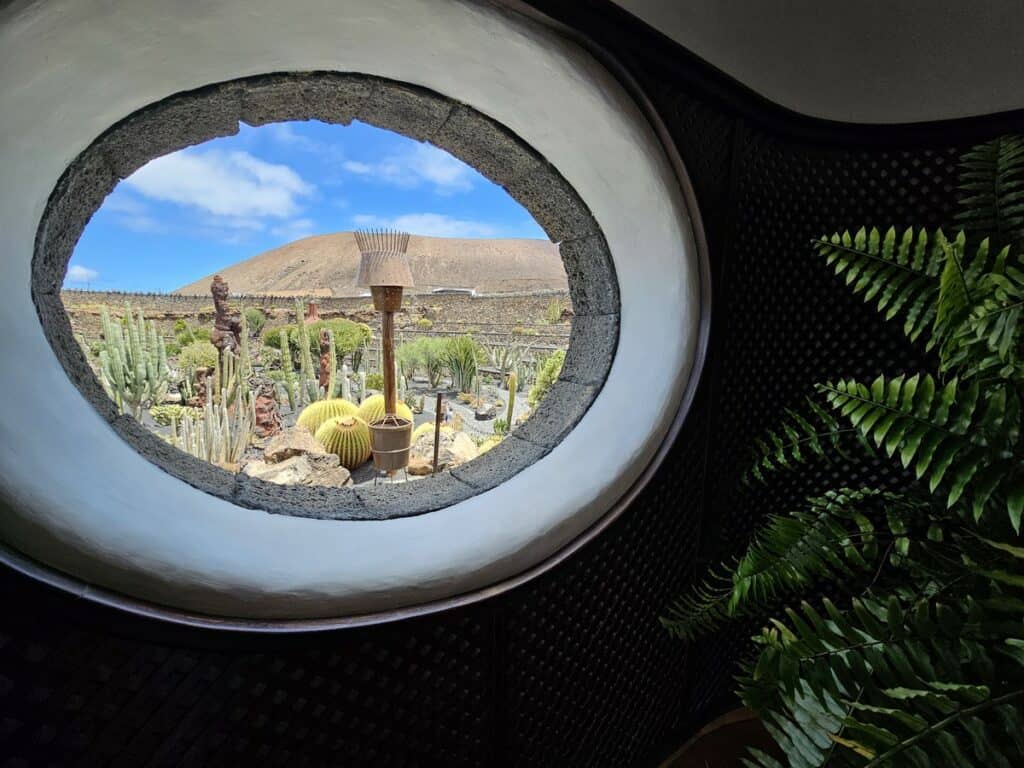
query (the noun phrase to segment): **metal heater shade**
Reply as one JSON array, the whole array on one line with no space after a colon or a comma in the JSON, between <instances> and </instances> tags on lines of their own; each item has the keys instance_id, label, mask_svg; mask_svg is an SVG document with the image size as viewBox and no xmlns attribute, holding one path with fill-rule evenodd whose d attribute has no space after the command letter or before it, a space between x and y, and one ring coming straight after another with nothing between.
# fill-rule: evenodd
<instances>
[{"instance_id":1,"label":"metal heater shade","mask_svg":"<svg viewBox=\"0 0 1024 768\"><path fill-rule=\"evenodd\" d=\"M356 284L362 287L386 286L393 287L413 287L414 283L406 251L410 235L400 232L371 230L373 231L358 231L354 233L361 255L361 259Z\"/></svg>"}]
</instances>

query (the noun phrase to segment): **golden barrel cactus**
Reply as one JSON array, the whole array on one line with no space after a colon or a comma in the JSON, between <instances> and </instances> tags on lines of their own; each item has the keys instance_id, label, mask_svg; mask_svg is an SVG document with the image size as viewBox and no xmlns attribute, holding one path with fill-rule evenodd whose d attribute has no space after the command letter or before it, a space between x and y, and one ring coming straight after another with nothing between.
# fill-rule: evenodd
<instances>
[{"instance_id":1,"label":"golden barrel cactus","mask_svg":"<svg viewBox=\"0 0 1024 768\"><path fill-rule=\"evenodd\" d=\"M354 404L342 398L332 398L314 402L308 405L300 414L297 421L297 425L306 427L314 436L322 424L333 418L358 414L359 408Z\"/></svg>"},{"instance_id":2,"label":"golden barrel cactus","mask_svg":"<svg viewBox=\"0 0 1024 768\"><path fill-rule=\"evenodd\" d=\"M333 453L339 457L341 465L350 470L357 468L366 462L371 456L370 434L366 422L354 415L346 415L329 419L321 425L315 434L315 438L328 452Z\"/></svg>"},{"instance_id":3,"label":"golden barrel cactus","mask_svg":"<svg viewBox=\"0 0 1024 768\"><path fill-rule=\"evenodd\" d=\"M366 424L371 424L383 418L385 414L385 402L383 394L378 394L370 397L363 401L358 410L358 415ZM412 411L405 403L400 401L396 403L396 416L412 422L414 418Z\"/></svg>"}]
</instances>

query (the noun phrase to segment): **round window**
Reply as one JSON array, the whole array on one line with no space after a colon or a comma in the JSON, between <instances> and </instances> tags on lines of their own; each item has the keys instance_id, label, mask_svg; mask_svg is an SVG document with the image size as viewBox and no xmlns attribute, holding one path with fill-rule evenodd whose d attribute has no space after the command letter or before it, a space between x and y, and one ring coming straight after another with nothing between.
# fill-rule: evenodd
<instances>
[{"instance_id":1,"label":"round window","mask_svg":"<svg viewBox=\"0 0 1024 768\"><path fill-rule=\"evenodd\" d=\"M343 14L327 14L316 0L296 0L285 7L267 0L231 0L194 9L186 27L173 4L137 4L111 15L71 13L71 0L53 0L68 13L34 7L19 16L18 34L0 28L7 65L0 77L0 112L9 141L0 146L0 227L8 256L0 289L1 349L11 365L0 407L0 489L6 509L0 527L7 562L91 597L180 621L283 629L381 620L478 599L542 571L605 526L662 457L695 385L706 306L686 187L651 126L625 89L588 54L540 25L494 8L443 0L404 3L352 0ZM488 453L458 469L411 483L331 489L278 485L202 461L163 440L112 401L74 333L60 296L70 256L85 225L113 187L152 159L251 126L298 119L344 124L356 119L443 149L503 187L526 208L560 250L574 313L563 368L533 415ZM57 46L76 64L54 69L43 60ZM175 30L156 41L130 33L139 29Z\"/></svg>"}]
</instances>

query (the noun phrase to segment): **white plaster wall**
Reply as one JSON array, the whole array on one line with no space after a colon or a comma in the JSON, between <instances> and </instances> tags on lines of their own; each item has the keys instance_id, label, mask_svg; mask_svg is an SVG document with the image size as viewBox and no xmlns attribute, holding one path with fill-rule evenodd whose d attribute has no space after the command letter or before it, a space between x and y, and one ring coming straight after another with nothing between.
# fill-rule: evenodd
<instances>
[{"instance_id":1,"label":"white plaster wall","mask_svg":"<svg viewBox=\"0 0 1024 768\"><path fill-rule=\"evenodd\" d=\"M647 465L675 414L696 353L699 277L693 235L677 183L652 132L619 86L589 57L548 33L479 5L441 0L225 0L213 4L159 0L46 0L11 3L0 14L0 320L5 388L0 403L0 536L11 548L90 583L183 610L225 616L281 619L344 616L419 604L482 588L519 573L554 553L600 518ZM109 429L69 381L45 341L28 290L33 237L50 190L68 163L105 129L125 115L169 94L228 79L274 71L315 69L366 72L422 85L468 103L511 128L556 165L592 209L608 240L620 282L622 307L619 351L604 389L577 428L547 457L501 486L450 508L415 518L369 522L323 521L265 514L193 490L143 459Z\"/></svg>"}]
</instances>

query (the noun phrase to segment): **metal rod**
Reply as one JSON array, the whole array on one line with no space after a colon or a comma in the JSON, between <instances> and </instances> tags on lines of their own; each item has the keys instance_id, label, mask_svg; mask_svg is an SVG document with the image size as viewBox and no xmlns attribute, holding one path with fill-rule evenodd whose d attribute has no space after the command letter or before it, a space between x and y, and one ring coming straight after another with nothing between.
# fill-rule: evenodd
<instances>
[{"instance_id":1,"label":"metal rod","mask_svg":"<svg viewBox=\"0 0 1024 768\"><path fill-rule=\"evenodd\" d=\"M370 229L372 230L357 230L354 235L361 253L406 253L410 237L409 233L399 231Z\"/></svg>"},{"instance_id":2,"label":"metal rod","mask_svg":"<svg viewBox=\"0 0 1024 768\"><path fill-rule=\"evenodd\" d=\"M432 474L437 474L439 455L439 439L442 420L442 406L443 396L439 391L436 396L435 419L433 458L433 469Z\"/></svg>"}]
</instances>

